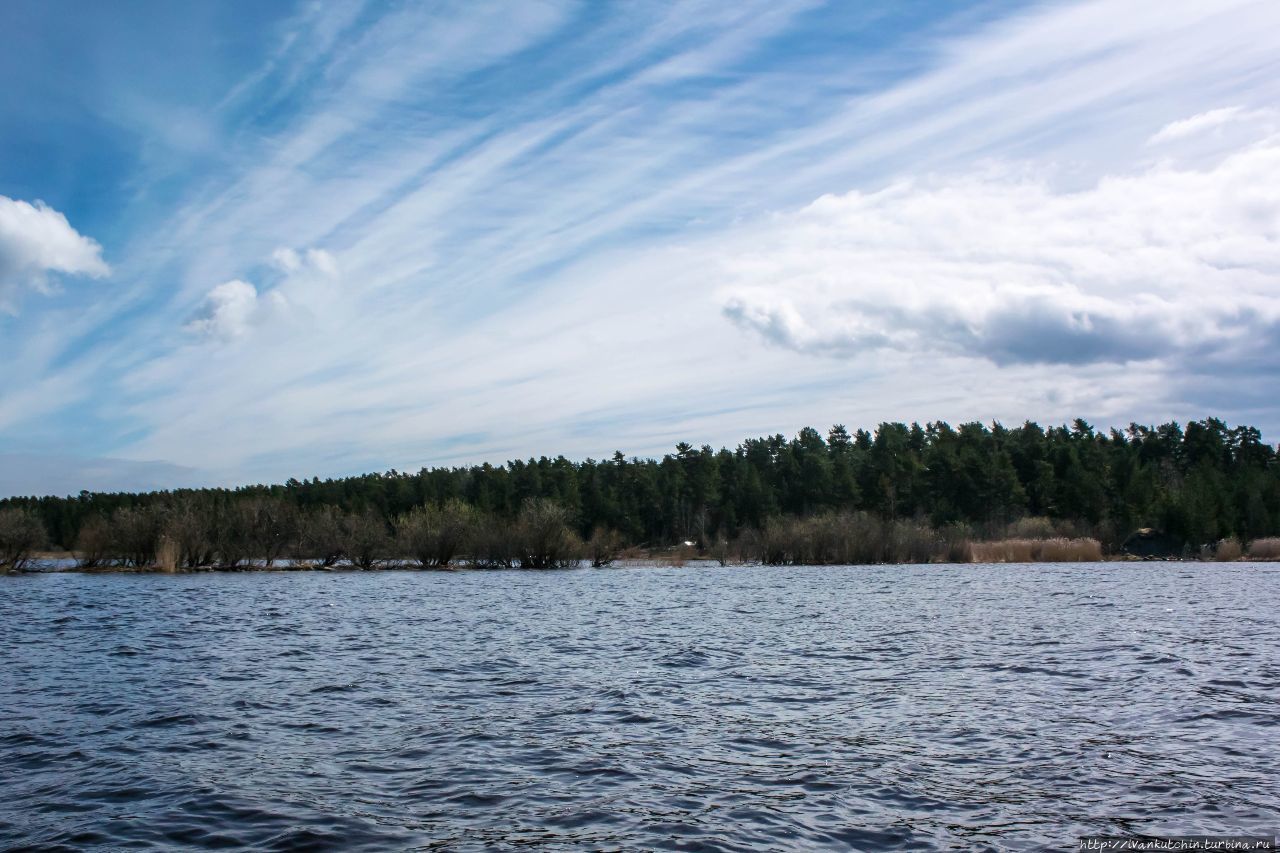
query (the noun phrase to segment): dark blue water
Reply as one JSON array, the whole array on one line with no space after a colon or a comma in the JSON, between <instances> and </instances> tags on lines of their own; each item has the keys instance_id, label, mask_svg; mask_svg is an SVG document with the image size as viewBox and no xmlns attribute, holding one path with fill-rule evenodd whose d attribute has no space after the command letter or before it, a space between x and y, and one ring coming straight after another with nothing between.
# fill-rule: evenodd
<instances>
[{"instance_id":1,"label":"dark blue water","mask_svg":"<svg viewBox=\"0 0 1280 853\"><path fill-rule=\"evenodd\" d=\"M1075 566L613 569L554 572L133 575L0 577L0 848L509 849L675 850L1068 848L1085 833L1273 833L1280 824L1280 565L1098 564Z\"/></svg>"}]
</instances>

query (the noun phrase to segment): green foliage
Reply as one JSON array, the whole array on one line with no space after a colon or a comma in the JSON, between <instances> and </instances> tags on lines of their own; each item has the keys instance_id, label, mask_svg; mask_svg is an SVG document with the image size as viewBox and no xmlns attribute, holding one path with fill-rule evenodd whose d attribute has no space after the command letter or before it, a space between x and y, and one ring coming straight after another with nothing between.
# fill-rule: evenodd
<instances>
[{"instance_id":1,"label":"green foliage","mask_svg":"<svg viewBox=\"0 0 1280 853\"><path fill-rule=\"evenodd\" d=\"M1095 537L1112 550L1136 527L1156 528L1193 549L1235 537L1245 543L1280 534L1280 459L1256 429L1210 420L1103 432L1080 420L1063 427L882 423L873 433L837 425L825 434L808 427L791 439L778 435L747 439L731 450L682 443L661 459L612 458L571 462L563 456L332 479L291 480L281 485L136 494L83 492L75 497L16 498L0 501L0 508L34 512L59 547L78 548L85 563L148 564L163 540L186 567L274 560L287 554L328 565L412 558L424 566L440 566L464 556L479 564L507 566L563 563L585 553L604 562L623 544L658 548L690 540L708 551L758 530L761 548L771 548L769 526L784 518L861 517L902 524L895 549L937 551L938 543L911 545L911 529L966 529L979 538L1000 538L1009 525L1028 517L1072 537Z\"/></svg>"}]
</instances>

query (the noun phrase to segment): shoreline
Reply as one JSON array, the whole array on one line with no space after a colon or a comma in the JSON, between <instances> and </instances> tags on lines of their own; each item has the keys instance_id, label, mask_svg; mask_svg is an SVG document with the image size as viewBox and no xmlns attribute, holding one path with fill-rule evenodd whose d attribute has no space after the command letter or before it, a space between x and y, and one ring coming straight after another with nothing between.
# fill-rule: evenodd
<instances>
[{"instance_id":1,"label":"shoreline","mask_svg":"<svg viewBox=\"0 0 1280 853\"><path fill-rule=\"evenodd\" d=\"M803 567L826 568L866 568L884 566L1007 566L1132 564L1159 563L1228 565L1233 564L1266 565L1280 561L1242 557L1230 560L1218 560L1195 557L1146 557L1127 555L1115 555L1096 560L910 561L863 563L791 563L773 564L756 561L721 561L713 558L699 557L675 560L658 557L618 560L606 565L595 566L585 559L578 565L532 568L460 563L447 566L422 566L410 561L396 561L368 568L348 564L325 566L312 564L292 565L285 563L245 566L207 566L171 569L158 566L32 566L0 573L4 575L77 574L90 575L180 575L268 573L288 574L299 573L370 574L382 572L439 573L484 573L506 571L537 573L556 571L605 570L632 568L670 569L681 568L764 568L777 569Z\"/></svg>"}]
</instances>

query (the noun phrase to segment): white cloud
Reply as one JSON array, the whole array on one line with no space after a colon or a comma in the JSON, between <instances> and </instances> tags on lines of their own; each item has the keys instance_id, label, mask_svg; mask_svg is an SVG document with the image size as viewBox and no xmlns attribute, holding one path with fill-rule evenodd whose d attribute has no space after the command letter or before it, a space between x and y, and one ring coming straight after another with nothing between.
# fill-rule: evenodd
<instances>
[{"instance_id":1,"label":"white cloud","mask_svg":"<svg viewBox=\"0 0 1280 853\"><path fill-rule=\"evenodd\" d=\"M280 247L273 252L271 258L272 265L280 271L286 274L295 272L301 268L302 264L302 260L297 251L291 248L285 247Z\"/></svg>"},{"instance_id":2,"label":"white cloud","mask_svg":"<svg viewBox=\"0 0 1280 853\"><path fill-rule=\"evenodd\" d=\"M50 285L50 273L101 277L109 274L110 269L101 256L101 245L78 233L63 214L39 201L34 204L0 195L0 309L14 310L13 300L19 290L27 288L45 292Z\"/></svg>"},{"instance_id":3,"label":"white cloud","mask_svg":"<svg viewBox=\"0 0 1280 853\"><path fill-rule=\"evenodd\" d=\"M338 267L337 262L333 255L326 250L312 248L305 251L305 266L323 276L332 278L338 276Z\"/></svg>"},{"instance_id":4,"label":"white cloud","mask_svg":"<svg viewBox=\"0 0 1280 853\"><path fill-rule=\"evenodd\" d=\"M260 308L258 291L254 285L241 280L232 280L218 285L210 290L197 314L184 326L188 330L205 336L227 340L243 337L258 320Z\"/></svg>"},{"instance_id":5,"label":"white cloud","mask_svg":"<svg viewBox=\"0 0 1280 853\"><path fill-rule=\"evenodd\" d=\"M1222 128L1228 125L1252 122L1269 121L1275 118L1274 111L1267 109L1247 110L1240 106L1230 106L1211 110L1168 123L1148 140L1148 145L1157 145L1182 139Z\"/></svg>"},{"instance_id":6,"label":"white cloud","mask_svg":"<svg viewBox=\"0 0 1280 853\"><path fill-rule=\"evenodd\" d=\"M723 315L773 344L800 352L846 357L878 349L981 357L996 363L1119 363L1235 349L1240 341L1274 342L1280 327L1280 183L1280 139L1269 139L1201 169L1162 165L1104 178L1088 188L1066 192L1023 170L992 168L969 176L897 182L882 190L824 197L795 215L756 230L729 251L723 266L735 282L723 292Z\"/></svg>"},{"instance_id":7,"label":"white cloud","mask_svg":"<svg viewBox=\"0 0 1280 853\"><path fill-rule=\"evenodd\" d=\"M1203 289L1155 288L1140 256L1120 275L1128 246L1107 246L1109 198L1143 190L1123 181L1161 172L1190 177L1223 164L1142 167L1146 139L1169 120L1222 104L1222 81L1258 73L1275 55L1240 41L1269 7L1232 0L1217 11L1183 1L1155 16L1154 3L1118 10L1108 1L1047 5L938 46L936 68L845 100L831 95L832 79L746 75L738 85L687 101L653 89L646 70L571 102L545 97L556 85L523 95L519 111L456 126L405 116L401 135L358 126L349 111L305 121L299 139L324 126L343 129L322 148L285 141L249 167L233 190L184 211L180 230L197 248L192 264L224 262L224 247L319 243L335 247L345 278L341 292L313 280L287 287L291 311L308 320L208 358L196 351L158 359L130 378L128 396L147 390L129 414L155 425L130 453L178 460L197 435L203 463L261 478L266 465L282 474L437 462L442 441L456 460L547 452L649 451L690 435L724 440L838 417L856 424L888 418L1155 417L1169 410L1165 333L1178 336L1180 352L1200 341L1228 352L1228 317L1194 317ZM768 347L721 319L718 310L732 297L743 314L780 327L798 346ZM834 188L840 190L801 213L758 221L762 211L791 209ZM850 259L880 274L850 293ZM798 125L777 115L797 105L826 105ZM864 205L855 228L842 228L840 205ZM300 269L305 251L281 253L276 269ZM253 406L253 423L229 423L222 413ZM1109 290L1120 279L1136 281L1141 298ZM1233 101L1266 103L1268 82ZM1158 229L1164 200L1153 199L1144 219ZM924 271L956 287L913 286ZM734 79L714 58L702 78ZM895 348L884 357L868 345L874 332ZM752 145L736 148L727 127L741 128ZM1057 163L1073 189L1070 193L1049 178ZM779 28L772 22L751 35L764 44ZM870 306L857 313L847 303L859 293ZM1103 33L1106 45L1089 44L1079 33ZM889 190L846 192L889 180ZM1118 370L1109 361L1145 358Z\"/></svg>"},{"instance_id":8,"label":"white cloud","mask_svg":"<svg viewBox=\"0 0 1280 853\"><path fill-rule=\"evenodd\" d=\"M302 251L287 247L279 247L270 255L270 264L284 276L274 287L263 291L253 284L239 279L224 282L208 291L196 312L184 325L185 329L208 338L227 341L243 338L255 327L286 319L291 308L313 309L332 295L331 287L338 275L337 261L329 251L311 247Z\"/></svg>"},{"instance_id":9,"label":"white cloud","mask_svg":"<svg viewBox=\"0 0 1280 853\"><path fill-rule=\"evenodd\" d=\"M289 247L278 247L271 255L270 262L275 269L286 275L295 275L305 271L319 274L328 277L334 277L338 274L337 261L331 253L323 249L309 248L302 251Z\"/></svg>"},{"instance_id":10,"label":"white cloud","mask_svg":"<svg viewBox=\"0 0 1280 853\"><path fill-rule=\"evenodd\" d=\"M229 111L223 164L137 235L120 262L122 282L92 322L69 310L16 330L23 366L0 376L0 423L44 430L56 399L119 426L119 456L184 461L225 472L228 481L540 453L649 452L686 437L714 441L838 418L854 425L889 418L1155 418L1202 414L1177 382L1177 366L1202 365L1229 400L1267 384L1241 374L1274 316L1271 143L1250 147L1266 124L1233 112L1223 123L1148 146L1158 128L1232 104L1272 104L1280 99L1280 55L1265 35L1280 25L1280 6L1268 0L1146 0L1034 3L1005 14L944 20L883 53L822 50L806 55L788 40L826 17L870 44L886 31L854 25L855 5L754 0L740 4L621 4L598 16L573 3L514 5L500 43L491 41L493 5L353 15L328 4L309 13L339 38L297 41L229 98L240 105L274 105L268 131L246 132ZM193 330L235 346L184 346L176 332L204 299ZM1280 427L1280 408L1268 403L1260 427ZM520 63L539 56L536 83Z\"/></svg>"}]
</instances>

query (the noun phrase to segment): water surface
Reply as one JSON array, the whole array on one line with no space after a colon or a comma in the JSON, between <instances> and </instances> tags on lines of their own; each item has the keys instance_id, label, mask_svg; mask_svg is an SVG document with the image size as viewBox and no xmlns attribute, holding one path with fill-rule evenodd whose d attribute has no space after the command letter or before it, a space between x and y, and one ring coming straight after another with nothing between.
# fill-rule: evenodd
<instances>
[{"instance_id":1,"label":"water surface","mask_svg":"<svg viewBox=\"0 0 1280 853\"><path fill-rule=\"evenodd\" d=\"M0 847L84 849L247 847L268 850L436 849L747 850L772 849L1064 849L1085 833L1273 833L1279 825L1280 566L1239 564L1093 564L1089 565L624 569L541 572L135 575L54 574L0 578Z\"/></svg>"}]
</instances>

